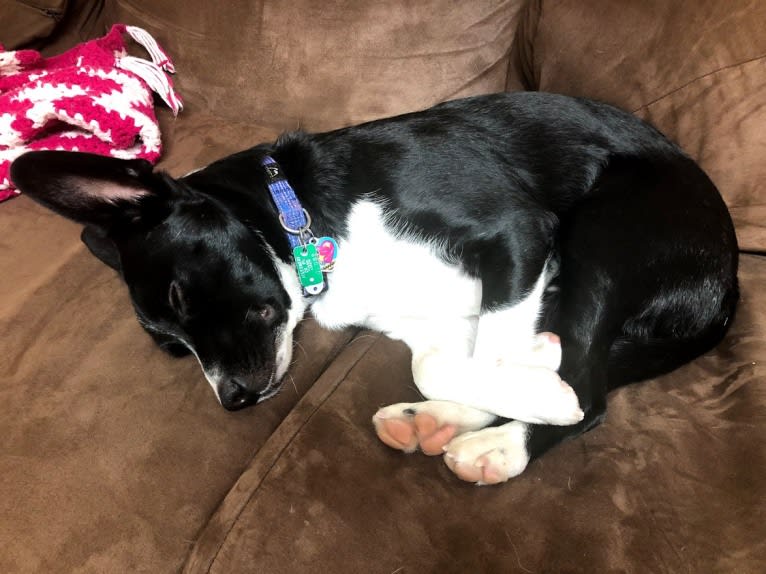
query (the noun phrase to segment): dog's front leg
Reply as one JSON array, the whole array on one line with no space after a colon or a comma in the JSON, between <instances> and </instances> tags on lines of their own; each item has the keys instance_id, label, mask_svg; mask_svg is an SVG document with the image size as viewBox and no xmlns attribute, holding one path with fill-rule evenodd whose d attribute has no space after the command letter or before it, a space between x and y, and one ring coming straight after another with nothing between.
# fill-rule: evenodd
<instances>
[{"instance_id":1,"label":"dog's front leg","mask_svg":"<svg viewBox=\"0 0 766 574\"><path fill-rule=\"evenodd\" d=\"M561 425L575 423L583 417L572 389L558 379L554 369L558 367L558 360L550 368L486 362L466 356L454 347L450 353L441 348L413 354L413 371L416 383L426 397L434 399L416 403L400 403L381 408L372 419L380 441L394 448L408 452L420 449L424 454L435 455L447 452L446 462L457 475L466 480L488 483L500 482L521 472L529 459L523 438L529 425L519 420L494 428L485 428L500 416L535 422L541 420ZM537 352L538 362L545 364L558 356L551 347L559 347L557 338L542 333ZM535 356L526 358L532 363Z\"/></svg>"},{"instance_id":2,"label":"dog's front leg","mask_svg":"<svg viewBox=\"0 0 766 574\"><path fill-rule=\"evenodd\" d=\"M432 400L452 401L505 418L538 424L569 425L579 422L583 416L576 394L570 386L563 382L555 371L549 368L534 366L461 357L433 348L423 352L413 351L412 367L414 380L418 388L425 397Z\"/></svg>"},{"instance_id":3,"label":"dog's front leg","mask_svg":"<svg viewBox=\"0 0 766 574\"><path fill-rule=\"evenodd\" d=\"M561 381L556 373L561 357L560 344L557 337L547 334L533 336L523 365L510 361L507 355L492 360L473 357L478 322L476 318L440 324L436 330L432 322L403 321L397 334L408 343L413 353L413 373L416 384L428 400L417 403L399 403L380 409L372 419L379 438L387 445L409 453L417 449L432 456L447 451L452 470L462 478L471 481L473 469L466 470L463 460L486 440L454 441L463 436L473 436L486 431L484 438L491 437L505 446L496 450L503 456L493 455L477 480L488 483L503 480L520 472L529 459L525 450L515 448L513 427L526 428L526 424L519 421L493 429L480 430L494 422L498 415L510 418L566 424L577 421L581 415L576 397L571 389ZM463 446L452 450L452 442ZM471 464L484 460L475 457Z\"/></svg>"}]
</instances>

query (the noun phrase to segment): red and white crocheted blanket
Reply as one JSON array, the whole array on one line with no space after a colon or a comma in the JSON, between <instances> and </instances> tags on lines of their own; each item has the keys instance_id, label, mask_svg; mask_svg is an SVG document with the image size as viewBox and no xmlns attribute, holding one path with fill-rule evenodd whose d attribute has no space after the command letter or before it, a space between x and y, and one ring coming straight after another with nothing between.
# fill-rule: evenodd
<instances>
[{"instance_id":1,"label":"red and white crocheted blanket","mask_svg":"<svg viewBox=\"0 0 766 574\"><path fill-rule=\"evenodd\" d=\"M176 115L183 105L167 74L175 71L171 61L151 36L141 28L117 24L103 38L83 43L60 55L45 59L38 51L28 50L5 52L0 45L0 201L18 193L9 178L10 163L25 151L45 149L81 151L127 159L142 158L155 163L161 154L160 131L154 111L153 92L157 92ZM151 57L151 61L128 55L124 38L126 34L145 47Z\"/></svg>"}]
</instances>

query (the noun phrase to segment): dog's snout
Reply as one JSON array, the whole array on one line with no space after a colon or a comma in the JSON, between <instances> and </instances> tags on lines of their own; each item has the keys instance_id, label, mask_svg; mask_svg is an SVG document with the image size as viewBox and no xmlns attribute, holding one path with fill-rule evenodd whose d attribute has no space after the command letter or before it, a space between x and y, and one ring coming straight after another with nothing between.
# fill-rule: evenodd
<instances>
[{"instance_id":1,"label":"dog's snout","mask_svg":"<svg viewBox=\"0 0 766 574\"><path fill-rule=\"evenodd\" d=\"M260 396L260 392L251 390L245 382L236 377L227 380L220 384L218 390L221 405L226 409L230 411L236 411L256 403Z\"/></svg>"}]
</instances>

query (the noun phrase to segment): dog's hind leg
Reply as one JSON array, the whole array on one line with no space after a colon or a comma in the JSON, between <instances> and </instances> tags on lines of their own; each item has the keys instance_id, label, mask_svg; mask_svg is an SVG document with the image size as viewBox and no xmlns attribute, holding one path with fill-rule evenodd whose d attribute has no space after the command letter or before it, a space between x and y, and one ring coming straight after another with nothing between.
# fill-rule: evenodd
<instances>
[{"instance_id":1,"label":"dog's hind leg","mask_svg":"<svg viewBox=\"0 0 766 574\"><path fill-rule=\"evenodd\" d=\"M561 288L547 299L544 315L541 319L541 327L557 332L561 338L562 356L559 374L577 394L583 417L569 426L552 426L528 421L512 420L496 426L465 434L450 443L445 453L445 463L461 479L482 484L500 483L520 474L531 460L565 439L576 436L596 426L604 419L606 408L608 359L610 347L620 331L624 318L614 306L623 304L615 295L615 285L603 268L610 263L610 252L604 245L593 241L600 226L593 225L564 230L559 283Z\"/></svg>"},{"instance_id":2,"label":"dog's hind leg","mask_svg":"<svg viewBox=\"0 0 766 574\"><path fill-rule=\"evenodd\" d=\"M562 226L560 233L561 265L557 293L549 299L541 327L560 333L563 353L559 374L576 391L584 417L571 426L554 426L515 421L462 435L449 443L444 460L457 476L468 481L487 483L501 482L521 472L528 462L565 440L596 427L605 417L607 391L615 386L666 372L712 348L724 335L736 302L736 242L722 201L712 195L711 184L689 161L681 160L676 164L647 165L618 162L614 171L607 171L590 197L581 203ZM692 213L695 225L685 225Z\"/></svg>"},{"instance_id":3,"label":"dog's hind leg","mask_svg":"<svg viewBox=\"0 0 766 574\"><path fill-rule=\"evenodd\" d=\"M560 373L577 393L584 413L583 421L570 426L552 426L513 421L496 426L462 434L450 442L445 450L445 463L461 479L482 484L493 484L505 481L521 473L530 460L538 457L561 442L590 430L602 422L606 413L606 399L608 390L619 385L664 373L710 349L723 337L736 300L736 289L732 288L717 317L698 332L682 338L671 337L656 328L663 322L659 315L643 316L641 330L647 332L642 339L627 339L623 332L610 346L610 335L599 337L598 330L592 331L597 337L578 341L576 329L562 327L563 357ZM681 312L677 309L662 311L667 320L684 320ZM705 285L700 281L700 293L689 297L692 301L701 298ZM637 329L636 321L630 321L625 325Z\"/></svg>"}]
</instances>

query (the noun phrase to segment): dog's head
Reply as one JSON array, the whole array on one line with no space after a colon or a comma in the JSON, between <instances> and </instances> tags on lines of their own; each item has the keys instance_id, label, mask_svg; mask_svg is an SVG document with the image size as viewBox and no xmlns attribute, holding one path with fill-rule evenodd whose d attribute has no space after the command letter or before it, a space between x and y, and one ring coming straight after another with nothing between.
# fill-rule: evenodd
<instances>
[{"instance_id":1,"label":"dog's head","mask_svg":"<svg viewBox=\"0 0 766 574\"><path fill-rule=\"evenodd\" d=\"M93 254L123 275L140 323L163 349L177 356L193 352L222 405L229 410L239 409L274 395L292 359L292 331L305 310L296 275L283 257L276 254L264 237L280 232L273 206L252 200L258 195L216 165L178 180L152 170L151 164L142 160L121 160L80 153L47 151L26 153L14 162L10 176L21 191L52 210L86 225L81 237Z\"/></svg>"}]
</instances>

